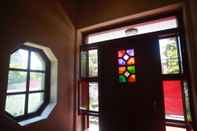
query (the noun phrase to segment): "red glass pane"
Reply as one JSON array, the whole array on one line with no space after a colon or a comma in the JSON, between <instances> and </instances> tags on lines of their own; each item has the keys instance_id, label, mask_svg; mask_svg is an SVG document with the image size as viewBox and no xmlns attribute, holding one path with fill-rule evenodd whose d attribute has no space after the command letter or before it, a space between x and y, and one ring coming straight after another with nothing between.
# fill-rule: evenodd
<instances>
[{"instance_id":1,"label":"red glass pane","mask_svg":"<svg viewBox=\"0 0 197 131\"><path fill-rule=\"evenodd\" d=\"M165 113L168 118L169 116L169 119L181 119L181 117L179 117L184 115L183 108L182 91L181 87L182 89L181 81L179 80L167 80L163 81L164 100L165 108Z\"/></svg>"},{"instance_id":2,"label":"red glass pane","mask_svg":"<svg viewBox=\"0 0 197 131\"><path fill-rule=\"evenodd\" d=\"M136 75L131 75L130 77L129 75L128 82L132 83L135 82L136 82Z\"/></svg>"},{"instance_id":3,"label":"red glass pane","mask_svg":"<svg viewBox=\"0 0 197 131\"><path fill-rule=\"evenodd\" d=\"M125 50L119 50L118 53L118 58L120 58L124 56L125 54Z\"/></svg>"}]
</instances>

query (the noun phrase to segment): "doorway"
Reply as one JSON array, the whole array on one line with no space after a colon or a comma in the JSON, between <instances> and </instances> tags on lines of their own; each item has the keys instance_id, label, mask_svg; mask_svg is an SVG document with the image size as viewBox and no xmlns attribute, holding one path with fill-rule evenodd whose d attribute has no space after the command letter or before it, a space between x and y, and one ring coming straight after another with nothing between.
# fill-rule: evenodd
<instances>
[{"instance_id":1,"label":"doorway","mask_svg":"<svg viewBox=\"0 0 197 131\"><path fill-rule=\"evenodd\" d=\"M187 60L187 56L185 48L184 37L179 27L183 26L179 24L179 17L175 15L145 22L92 34L87 35L86 38L85 44L81 45L80 72L79 101L79 111L82 116L84 129L88 129L94 131L99 130L103 131L116 130L124 130L165 131L192 131L192 121L190 105L190 89Z\"/></svg>"}]
</instances>

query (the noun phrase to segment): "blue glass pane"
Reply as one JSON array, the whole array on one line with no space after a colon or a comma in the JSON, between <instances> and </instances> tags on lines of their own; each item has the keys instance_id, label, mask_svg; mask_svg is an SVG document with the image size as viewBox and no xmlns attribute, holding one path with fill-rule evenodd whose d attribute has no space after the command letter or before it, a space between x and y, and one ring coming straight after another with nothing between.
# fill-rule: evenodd
<instances>
[{"instance_id":1,"label":"blue glass pane","mask_svg":"<svg viewBox=\"0 0 197 131\"><path fill-rule=\"evenodd\" d=\"M118 59L118 64L121 65L125 65L127 63L122 59Z\"/></svg>"},{"instance_id":2,"label":"blue glass pane","mask_svg":"<svg viewBox=\"0 0 197 131\"><path fill-rule=\"evenodd\" d=\"M127 51L126 51L129 56L134 56L134 49L127 49Z\"/></svg>"}]
</instances>

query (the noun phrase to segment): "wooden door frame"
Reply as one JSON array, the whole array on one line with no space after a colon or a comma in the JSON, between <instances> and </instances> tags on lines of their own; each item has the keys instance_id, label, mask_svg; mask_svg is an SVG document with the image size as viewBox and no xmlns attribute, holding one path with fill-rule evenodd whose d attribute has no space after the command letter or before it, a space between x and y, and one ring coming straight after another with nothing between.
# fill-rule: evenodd
<instances>
[{"instance_id":1,"label":"wooden door frame","mask_svg":"<svg viewBox=\"0 0 197 131\"><path fill-rule=\"evenodd\" d=\"M133 24L156 19L173 15L175 15L179 14L179 16L183 18L183 20L181 24L185 27L181 29L183 31L186 40L185 39L186 42L191 41L191 39L188 35L188 31L187 26L185 23L188 23L186 16L185 4L183 3L177 3L175 4L170 5L160 8L151 10L133 15L128 16L109 21L90 26L83 28L77 30L76 35L75 54L75 72L74 70L75 76L74 80L75 86L74 84L75 89L74 100L74 110L75 108L74 115L74 125L75 129L80 124L76 123L81 120L80 119L78 115L78 97L77 99L78 93L78 83L80 71L79 72L80 62L80 45L84 44L85 42L85 38L88 34L92 33L111 29L115 27L117 28L126 25L131 25ZM190 74L191 82L192 91L195 90L195 85L197 85L197 82L194 81L195 79L193 74L194 70L193 66L192 59L196 59L191 56L191 52L192 50L191 45L186 44L188 45L185 45L187 50L189 59L188 62L189 62ZM193 122L194 124L197 119L197 110L193 115ZM192 110L195 111L194 109L197 109L197 105L195 105L193 101L191 104L192 106ZM191 99L195 99L197 96L193 95ZM195 129L196 129L196 125L193 125Z\"/></svg>"}]
</instances>

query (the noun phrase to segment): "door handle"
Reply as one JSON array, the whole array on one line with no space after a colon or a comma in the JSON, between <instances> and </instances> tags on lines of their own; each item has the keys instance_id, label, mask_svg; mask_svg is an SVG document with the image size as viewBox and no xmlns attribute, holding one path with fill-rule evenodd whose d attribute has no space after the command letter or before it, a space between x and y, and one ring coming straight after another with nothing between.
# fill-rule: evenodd
<instances>
[{"instance_id":1,"label":"door handle","mask_svg":"<svg viewBox=\"0 0 197 131\"><path fill-rule=\"evenodd\" d=\"M152 102L153 113L158 114L160 107L160 103L159 105L160 102L158 98L154 98Z\"/></svg>"}]
</instances>

